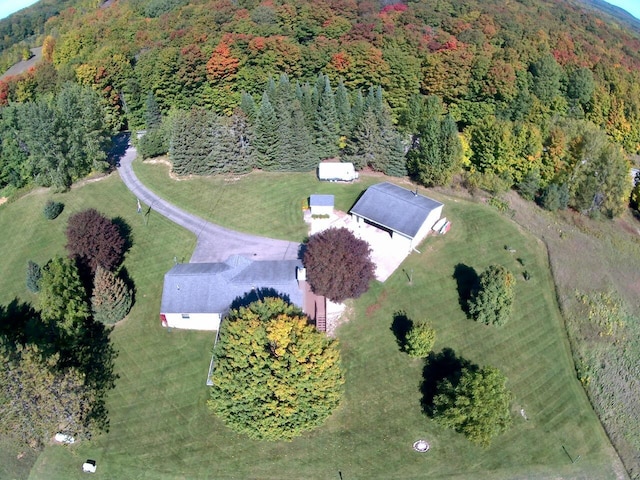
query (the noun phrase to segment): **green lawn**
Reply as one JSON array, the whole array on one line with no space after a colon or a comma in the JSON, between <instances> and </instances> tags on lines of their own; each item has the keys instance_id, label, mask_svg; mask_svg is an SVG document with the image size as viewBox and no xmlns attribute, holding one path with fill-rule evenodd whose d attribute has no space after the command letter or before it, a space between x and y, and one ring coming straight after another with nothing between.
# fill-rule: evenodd
<instances>
[{"instance_id":1,"label":"green lawn","mask_svg":"<svg viewBox=\"0 0 640 480\"><path fill-rule=\"evenodd\" d=\"M302 208L311 194L335 194L335 205L338 210L348 211L356 198L370 185L382 180L378 177L365 177L355 183L341 183L319 182L313 172L305 173L252 173L238 177L192 177L175 181L168 176L169 167L165 164L153 164L134 161L134 170L139 179L156 193L184 209L226 227L254 234L295 241L300 241L308 234L301 215Z\"/></svg>"},{"instance_id":2,"label":"green lawn","mask_svg":"<svg viewBox=\"0 0 640 480\"><path fill-rule=\"evenodd\" d=\"M172 265L174 256L187 259L195 243L191 235L153 215L147 227L135 212L135 201L115 176L59 196L67 205L63 217L48 223L40 213L47 195L35 194L0 208L0 243L8 246L0 288L2 303L17 295L31 301L24 288L24 266L29 258L42 262L52 254L62 252L64 221L70 212L93 205L108 215L124 217L133 229L134 246L124 262L137 287L137 303L127 320L115 328L112 337L119 354L116 365L120 378L109 400L111 432L70 447L50 446L39 456L29 479L85 478L79 468L87 457L98 461L97 478L122 479L297 479L352 478L409 479L615 478L611 447L575 376L543 246L490 208L453 198L443 198L446 216L454 221L449 235L429 238L385 284L376 283L368 293L350 305L349 322L338 330L347 375L346 392L342 405L322 428L291 442L257 442L232 433L206 411L207 388L205 382L213 336L207 333L167 331L159 326L158 309L163 274ZM439 332L435 350L450 347L460 356L477 363L494 365L505 372L516 398L513 407L514 427L487 449L474 446L457 433L441 429L421 413L420 402L423 363L399 352L391 327L394 313L403 309L412 320L431 320ZM268 234L279 226L300 221L300 202L310 193L339 193L336 204L345 211L364 186L379 180L369 177L354 185L320 184L311 174L249 175L229 186L208 217L234 211L248 223L245 231ZM459 263L479 271L492 262L504 264L522 278L517 258L523 258L532 279L518 283L515 312L511 321L501 329L481 326L466 318L459 305L454 270ZM174 185L163 179L152 182L155 190L192 211L205 210L203 192L220 188L216 181L198 179ZM428 439L433 449L424 455L413 452L410 445L419 438ZM143 181L160 177L160 167L136 166ZM302 225L276 236L300 240ZM250 208L238 208L246 192L254 192ZM413 271L413 285L409 285L402 268ZM505 244L516 250L515 255L504 249ZM579 462L572 463L563 447ZM524 407L528 421L519 414Z\"/></svg>"}]
</instances>

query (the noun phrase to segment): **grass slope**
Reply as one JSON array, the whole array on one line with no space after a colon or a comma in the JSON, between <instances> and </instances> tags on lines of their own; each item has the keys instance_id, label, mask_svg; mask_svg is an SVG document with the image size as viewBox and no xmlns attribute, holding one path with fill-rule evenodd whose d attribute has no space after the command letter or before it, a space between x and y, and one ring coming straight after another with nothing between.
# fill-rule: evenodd
<instances>
[{"instance_id":1,"label":"grass slope","mask_svg":"<svg viewBox=\"0 0 640 480\"><path fill-rule=\"evenodd\" d=\"M254 234L295 241L301 241L307 234L307 228L302 220L301 211L310 194L333 194L335 198L335 206L337 210L348 211L360 193L369 185L382 181L382 177L369 176L356 183L343 183L319 182L314 173L283 173L255 172L239 177L196 177L182 178L178 181L173 180L168 176L169 166L163 163L157 164L136 161L133 165L136 174L142 182L163 198L170 199L176 205L201 217L226 227Z\"/></svg>"},{"instance_id":2,"label":"grass slope","mask_svg":"<svg viewBox=\"0 0 640 480\"><path fill-rule=\"evenodd\" d=\"M526 478L617 478L612 465L611 448L575 376L553 291L553 287L543 246L488 207L446 198L446 214L455 226L447 236L429 238L417 254L412 254L402 267L413 270L412 286L401 268L384 284L376 283L370 291L351 305L350 321L338 330L347 375L346 394L341 406L322 428L291 442L261 443L236 435L206 411L207 388L204 383L213 336L196 332L169 332L159 327L157 317L163 274L171 265L174 256L187 256L195 242L190 235L154 216L146 227L135 213L135 200L114 177L74 191L62 197L67 205L64 215L83 207L96 206L109 216L123 215L133 229L134 246L127 256L126 265L137 286L137 303L129 318L115 328L112 337L119 354L116 367L121 377L109 400L111 432L71 447L49 446L31 471L31 479L84 478L79 467L86 458L97 459L99 477L131 479L208 479L256 478L267 479L335 478L393 478L501 479ZM423 363L400 352L391 328L394 313L402 309L414 320L430 319L438 330L437 350L448 346L470 361L502 368L516 397L513 410L514 427L486 450L472 445L456 432L441 429L420 412L420 387L423 377ZM515 317L501 330L479 325L466 318L459 305L454 269L460 263L479 271L492 262L502 263L521 276L516 257L523 257L532 280L518 282ZM0 210L0 242L9 242L13 223L33 224L35 233L21 241L32 243L30 248L21 250L19 237L7 251L12 269L6 273L2 291L4 302L24 293L24 266L31 255L45 258L61 249L63 217L47 225L40 211L46 197L33 195ZM266 186L278 185L279 202L292 212L273 211L268 222L264 222L265 210L256 207L251 214L243 211L247 225L287 223L286 215L299 222L299 202L310 193L339 191L351 203L366 184L378 182L374 177L353 185L319 184L307 175L270 175ZM254 192L256 198L270 196L257 191L260 180L251 175L235 183L232 191ZM411 443L425 437L433 447L427 455L412 452ZM199 189L180 181L191 194L207 187L206 181ZM225 211L238 210L238 203L223 206ZM504 244L516 249L515 255L505 250ZM572 463L562 447L570 453L578 462ZM524 407L529 421L518 415ZM183 193L184 207L190 194Z\"/></svg>"}]
</instances>

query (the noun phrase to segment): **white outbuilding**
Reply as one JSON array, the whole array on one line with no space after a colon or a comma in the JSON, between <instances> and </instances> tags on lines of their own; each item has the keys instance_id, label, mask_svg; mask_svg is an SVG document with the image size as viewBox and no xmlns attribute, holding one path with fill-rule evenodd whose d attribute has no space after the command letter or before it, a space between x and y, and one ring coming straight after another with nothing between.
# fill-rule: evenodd
<instances>
[{"instance_id":1,"label":"white outbuilding","mask_svg":"<svg viewBox=\"0 0 640 480\"><path fill-rule=\"evenodd\" d=\"M335 203L334 195L318 194L314 194L309 196L309 205L312 216L327 215L332 215L334 210L334 201Z\"/></svg>"},{"instance_id":2,"label":"white outbuilding","mask_svg":"<svg viewBox=\"0 0 640 480\"><path fill-rule=\"evenodd\" d=\"M318 167L318 176L319 180L337 182L335 181L351 182L358 179L359 176L353 164L349 162L321 162Z\"/></svg>"}]
</instances>

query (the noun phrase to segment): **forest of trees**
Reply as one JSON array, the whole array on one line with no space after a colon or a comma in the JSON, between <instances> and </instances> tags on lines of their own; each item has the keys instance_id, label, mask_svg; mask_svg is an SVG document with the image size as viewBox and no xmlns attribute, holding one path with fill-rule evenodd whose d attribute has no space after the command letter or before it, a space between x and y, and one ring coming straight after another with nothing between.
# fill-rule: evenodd
<instances>
[{"instance_id":1,"label":"forest of trees","mask_svg":"<svg viewBox=\"0 0 640 480\"><path fill-rule=\"evenodd\" d=\"M429 2L398 3L344 0L311 4L303 0L260 4L256 2L124 0L97 7L95 2L77 1L33 30L32 43L43 45L43 61L26 73L0 80L0 101L3 143L0 155L0 186L30 183L63 186L99 166L105 145L95 136L86 163L79 166L62 147L45 160L29 142L15 136L16 129L28 131L36 118L48 115L71 81L93 91L99 100L105 128L110 132L148 127L150 115L158 125L169 123L161 133L157 127L145 142L150 154L170 152L177 173L243 172L252 169L308 170L320 159L335 157L393 175L410 175L424 185L446 185L462 167L473 185L495 192L520 185L525 179L538 200L566 191L568 205L581 211L615 216L627 207L629 195L627 155L640 152L640 33L604 14L597 18L590 9L568 2L512 2L507 9L498 1L440 0L435 7ZM54 126L44 125L42 139L55 138ZM211 133L192 143L195 130L204 128ZM22 41L24 35L17 31L7 37ZM7 45L0 57L11 54Z\"/></svg>"},{"instance_id":2,"label":"forest of trees","mask_svg":"<svg viewBox=\"0 0 640 480\"><path fill-rule=\"evenodd\" d=\"M28 72L0 80L1 121L0 186L32 183L66 187L75 179L103 166L106 132L154 127L141 146L150 155L169 152L177 173L245 172L257 167L267 170L309 170L321 159L334 157L392 175L409 175L424 185L445 185L463 168L470 186L497 192L516 186L552 209L567 205L584 212L615 216L626 208L630 191L627 155L640 152L640 34L611 17L565 2L516 2L441 0L436 8L429 2L398 3L350 0L311 2L300 0L260 4L256 2L125 0L104 6L78 0L56 14L41 12L4 37L15 45L28 39L43 47L43 60ZM71 95L83 96L73 125L63 118L47 121L65 111L62 102ZM79 133L82 150L59 140L71 129ZM13 53L8 43L0 55L4 62ZM37 151L46 135L53 147ZM556 201L560 191L567 201ZM96 99L103 114L97 116ZM89 125L99 117L101 125Z\"/></svg>"}]
</instances>

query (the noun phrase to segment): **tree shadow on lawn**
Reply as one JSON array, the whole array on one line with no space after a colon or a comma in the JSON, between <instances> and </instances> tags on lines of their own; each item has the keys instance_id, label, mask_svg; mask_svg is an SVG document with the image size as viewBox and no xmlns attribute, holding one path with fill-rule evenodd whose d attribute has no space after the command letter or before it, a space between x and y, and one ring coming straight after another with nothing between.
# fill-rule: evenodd
<instances>
[{"instance_id":1,"label":"tree shadow on lawn","mask_svg":"<svg viewBox=\"0 0 640 480\"><path fill-rule=\"evenodd\" d=\"M263 287L259 288L255 288L241 296L235 298L231 304L230 309L235 310L241 307L246 307L252 303L258 301L262 301L266 298L273 297L279 298L288 303L291 303L290 298L287 294L279 293L276 289L269 287Z\"/></svg>"},{"instance_id":2,"label":"tree shadow on lawn","mask_svg":"<svg viewBox=\"0 0 640 480\"><path fill-rule=\"evenodd\" d=\"M24 345L28 343L35 344L42 348L46 352L51 351L51 346L56 340L58 333L54 325L50 325L46 324L41 320L39 312L35 310L31 304L15 299L5 306L0 305L0 335L12 341L8 343L20 344Z\"/></svg>"},{"instance_id":3,"label":"tree shadow on lawn","mask_svg":"<svg viewBox=\"0 0 640 480\"><path fill-rule=\"evenodd\" d=\"M100 430L108 431L109 423L108 413L105 404L108 391L114 388L119 376L113 371L117 352L111 343L110 337L113 327L106 326L89 317L84 323L78 335L63 344L60 350L61 362L62 366L73 366L85 374L85 384L91 388L95 395L95 400L91 407L90 417Z\"/></svg>"},{"instance_id":4,"label":"tree shadow on lawn","mask_svg":"<svg viewBox=\"0 0 640 480\"><path fill-rule=\"evenodd\" d=\"M456 280L459 299L459 303L465 314L469 315L469 307L468 303L471 298L473 291L476 287L479 280L479 277L475 269L465 264L459 263L454 268L453 278Z\"/></svg>"},{"instance_id":5,"label":"tree shadow on lawn","mask_svg":"<svg viewBox=\"0 0 640 480\"><path fill-rule=\"evenodd\" d=\"M425 364L423 370L423 380L420 389L422 394L421 405L423 412L430 416L433 416L433 400L438 390L438 386L442 381L447 380L454 386L458 385L463 369L470 369L475 370L479 367L468 360L456 355L455 351L450 348L446 348L438 353L431 352L425 360Z\"/></svg>"},{"instance_id":6,"label":"tree shadow on lawn","mask_svg":"<svg viewBox=\"0 0 640 480\"><path fill-rule=\"evenodd\" d=\"M132 235L132 231L131 226L127 223L125 219L120 216L118 216L110 220L116 225L118 229L120 235L124 240L123 252L123 256L130 250L133 245Z\"/></svg>"},{"instance_id":7,"label":"tree shadow on lawn","mask_svg":"<svg viewBox=\"0 0 640 480\"><path fill-rule=\"evenodd\" d=\"M408 318L405 311L399 310L394 313L393 317L393 321L391 325L390 329L394 334L396 338L397 343L401 351L404 351L406 346L406 337L408 333L411 329L413 325L413 321Z\"/></svg>"}]
</instances>

